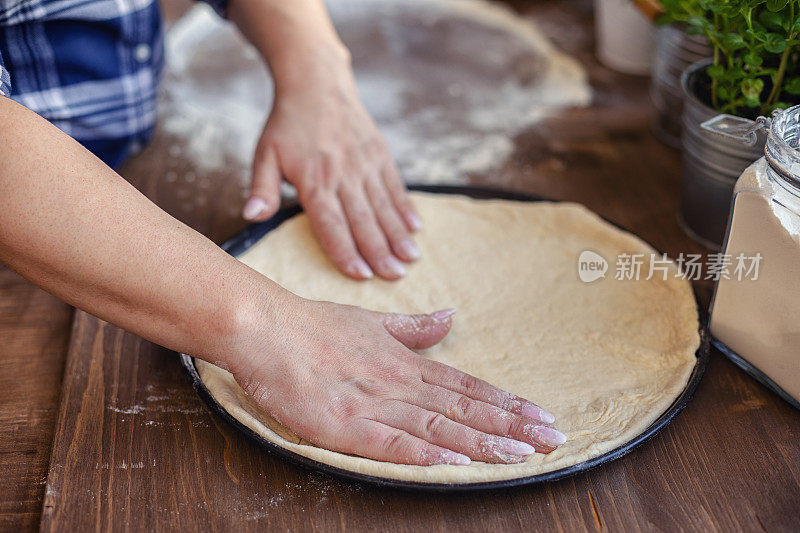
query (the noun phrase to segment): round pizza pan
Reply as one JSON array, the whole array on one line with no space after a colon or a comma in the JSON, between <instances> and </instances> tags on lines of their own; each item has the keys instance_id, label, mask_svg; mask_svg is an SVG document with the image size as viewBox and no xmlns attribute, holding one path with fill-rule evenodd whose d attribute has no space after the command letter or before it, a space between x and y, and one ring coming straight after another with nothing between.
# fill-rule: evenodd
<instances>
[{"instance_id":1,"label":"round pizza pan","mask_svg":"<svg viewBox=\"0 0 800 533\"><path fill-rule=\"evenodd\" d=\"M606 453L574 465L556 470L520 478L476 483L438 483L405 481L360 474L313 460L283 448L261 436L229 414L215 399L208 390L200 377L192 357L186 354L180 354L181 361L188 373L193 387L215 415L219 417L272 453L302 467L324 472L341 477L386 487L437 492L466 491L496 489L555 481L580 473L622 457L649 440L670 423L687 404L697 389L707 364L709 355L709 343L704 309L698 302L700 345L696 353L697 362L684 389L667 410L639 435L626 443ZM283 209L267 221L251 225L222 245L224 250L234 256L238 256L253 245L267 233L275 229L284 221L301 212L300 206L292 206ZM499 199L528 202L552 201L544 198L523 193L482 187L439 185L411 185L409 189L430 193L463 195L480 199Z\"/></svg>"}]
</instances>

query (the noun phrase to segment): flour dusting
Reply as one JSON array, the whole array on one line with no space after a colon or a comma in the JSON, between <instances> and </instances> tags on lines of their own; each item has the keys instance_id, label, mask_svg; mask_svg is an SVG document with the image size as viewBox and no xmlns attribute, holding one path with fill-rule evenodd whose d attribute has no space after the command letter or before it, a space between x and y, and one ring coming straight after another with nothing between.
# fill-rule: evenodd
<instances>
[{"instance_id":1,"label":"flour dusting","mask_svg":"<svg viewBox=\"0 0 800 533\"><path fill-rule=\"evenodd\" d=\"M337 29L351 51L359 90L365 105L383 132L403 177L410 182L465 182L470 174L484 173L500 167L514 151L513 136L554 111L569 106L586 105L591 97L584 71L575 60L557 51L531 21L487 0L329 0L328 6ZM245 42L232 25L217 18L207 6L197 5L169 30L166 43L167 68L160 106L161 127L185 146L173 146L169 154L188 158L201 173L225 169L246 185L256 143L272 104L272 85L268 72L254 48Z\"/></svg>"},{"instance_id":2,"label":"flour dusting","mask_svg":"<svg viewBox=\"0 0 800 533\"><path fill-rule=\"evenodd\" d=\"M144 406L138 404L128 408L121 408L111 405L107 406L107 409L117 413L124 414L139 414L145 409Z\"/></svg>"}]
</instances>

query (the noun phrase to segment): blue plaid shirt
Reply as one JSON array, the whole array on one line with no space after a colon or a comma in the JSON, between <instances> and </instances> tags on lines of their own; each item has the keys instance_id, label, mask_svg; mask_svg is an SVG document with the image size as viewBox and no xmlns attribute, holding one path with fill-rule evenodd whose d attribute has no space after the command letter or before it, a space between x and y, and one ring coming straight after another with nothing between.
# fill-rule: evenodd
<instances>
[{"instance_id":1,"label":"blue plaid shirt","mask_svg":"<svg viewBox=\"0 0 800 533\"><path fill-rule=\"evenodd\" d=\"M150 138L155 124L157 87L163 62L162 22L157 0L0 0L0 95L11 98L45 118L78 141L115 169ZM224 15L227 0L205 0L219 13Z\"/></svg>"}]
</instances>

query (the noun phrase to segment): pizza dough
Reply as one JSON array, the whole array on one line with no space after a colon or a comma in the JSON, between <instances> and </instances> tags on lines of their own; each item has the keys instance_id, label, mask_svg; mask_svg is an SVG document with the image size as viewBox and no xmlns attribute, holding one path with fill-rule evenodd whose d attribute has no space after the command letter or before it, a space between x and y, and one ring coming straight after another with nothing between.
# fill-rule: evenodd
<instances>
[{"instance_id":1,"label":"pizza dough","mask_svg":"<svg viewBox=\"0 0 800 533\"><path fill-rule=\"evenodd\" d=\"M695 301L689 283L679 277L675 264L668 264L666 276L659 271L648 281L652 249L638 238L612 226L578 204L545 202L529 203L413 193L413 199L426 225L415 237L424 254L401 281L352 281L338 273L317 245L304 214L290 219L246 251L239 259L290 290L308 298L358 305L382 311L418 313L457 306L452 332L439 345L420 352L536 402L556 416L556 427L567 435L568 442L548 455L534 454L523 464L501 465L475 462L467 466L442 465L425 467L380 462L318 448L292 434L255 406L226 371L196 359L199 375L213 396L230 414L268 440L308 458L362 474L420 482L473 483L524 477L570 466L612 450L636 437L664 412L685 387L696 361L695 354L700 342ZM592 282L582 282L578 274L578 257L587 249L603 257L610 264L606 275ZM615 280L617 257L622 253L644 254L641 280Z\"/></svg>"}]
</instances>

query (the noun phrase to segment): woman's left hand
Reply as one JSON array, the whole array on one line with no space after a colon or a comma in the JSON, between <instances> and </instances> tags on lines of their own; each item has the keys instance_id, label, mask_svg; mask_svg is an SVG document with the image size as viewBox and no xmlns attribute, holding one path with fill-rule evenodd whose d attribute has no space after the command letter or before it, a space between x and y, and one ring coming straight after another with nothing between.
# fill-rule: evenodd
<instances>
[{"instance_id":1,"label":"woman's left hand","mask_svg":"<svg viewBox=\"0 0 800 533\"><path fill-rule=\"evenodd\" d=\"M343 273L355 279L368 279L375 273L385 279L396 279L406 274L403 263L418 259L420 252L410 235L421 226L421 221L410 200L384 140L359 98L348 59L343 67L335 61L323 61L307 69L302 84L276 88L275 104L259 141L254 160L251 195L242 213L247 220L262 221L273 215L280 205L280 182L283 177L297 188L300 202L308 215L315 234L324 250Z\"/></svg>"}]
</instances>

